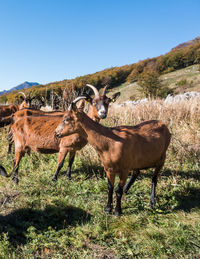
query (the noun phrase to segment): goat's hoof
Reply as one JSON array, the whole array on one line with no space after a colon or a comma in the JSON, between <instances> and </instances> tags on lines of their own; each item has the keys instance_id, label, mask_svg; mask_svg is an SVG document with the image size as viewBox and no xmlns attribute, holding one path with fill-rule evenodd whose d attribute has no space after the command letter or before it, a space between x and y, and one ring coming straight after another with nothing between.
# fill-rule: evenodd
<instances>
[{"instance_id":1,"label":"goat's hoof","mask_svg":"<svg viewBox=\"0 0 200 259\"><path fill-rule=\"evenodd\" d=\"M128 191L125 187L123 190L124 195L125 194L129 193L128 192Z\"/></svg>"},{"instance_id":2,"label":"goat's hoof","mask_svg":"<svg viewBox=\"0 0 200 259\"><path fill-rule=\"evenodd\" d=\"M16 177L12 178L12 180L17 186L19 181L18 178L14 178Z\"/></svg>"},{"instance_id":3,"label":"goat's hoof","mask_svg":"<svg viewBox=\"0 0 200 259\"><path fill-rule=\"evenodd\" d=\"M155 202L150 201L150 205L151 209L154 209L155 205Z\"/></svg>"},{"instance_id":4,"label":"goat's hoof","mask_svg":"<svg viewBox=\"0 0 200 259\"><path fill-rule=\"evenodd\" d=\"M67 176L69 175L66 176L67 180L71 181L72 180L71 176Z\"/></svg>"},{"instance_id":5,"label":"goat's hoof","mask_svg":"<svg viewBox=\"0 0 200 259\"><path fill-rule=\"evenodd\" d=\"M4 167L2 166L0 166L0 175L5 176L3 177L8 177L8 175Z\"/></svg>"},{"instance_id":6,"label":"goat's hoof","mask_svg":"<svg viewBox=\"0 0 200 259\"><path fill-rule=\"evenodd\" d=\"M122 211L121 210L117 210L117 212L115 209L115 214L113 214L117 217L120 217L122 215Z\"/></svg>"},{"instance_id":7,"label":"goat's hoof","mask_svg":"<svg viewBox=\"0 0 200 259\"><path fill-rule=\"evenodd\" d=\"M57 177L54 176L52 179L52 181L57 181Z\"/></svg>"},{"instance_id":8,"label":"goat's hoof","mask_svg":"<svg viewBox=\"0 0 200 259\"><path fill-rule=\"evenodd\" d=\"M112 208L111 207L107 207L104 209L105 213L110 214L112 213Z\"/></svg>"}]
</instances>

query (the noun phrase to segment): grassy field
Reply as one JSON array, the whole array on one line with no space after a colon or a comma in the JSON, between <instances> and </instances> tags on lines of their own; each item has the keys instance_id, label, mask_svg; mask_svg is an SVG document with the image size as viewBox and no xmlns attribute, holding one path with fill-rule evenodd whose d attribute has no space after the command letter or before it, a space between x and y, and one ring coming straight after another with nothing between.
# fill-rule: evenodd
<instances>
[{"instance_id":1,"label":"grassy field","mask_svg":"<svg viewBox=\"0 0 200 259\"><path fill-rule=\"evenodd\" d=\"M40 155L33 153L24 157L19 167L19 186L14 185L11 180L3 177L0 178L0 258L109 258L200 258L200 150L199 146L200 140L200 107L198 102L190 101L175 104L165 105L160 101L153 101L128 108L110 109L108 118L104 121L104 125L136 124L147 119L161 119L167 124L172 134L172 140L167 155L167 159L158 183L157 192L157 202L154 210L150 209L149 202L152 170L144 171L138 178L136 182L127 195L124 195L122 200L123 216L117 218L113 215L107 215L103 212L107 197L107 182L98 157L92 147L88 145L77 155L73 168L72 181L66 180L64 175L67 165L67 161L57 182L52 182L51 178L55 170L57 155ZM6 137L7 129L2 129L0 133L0 162L9 173L12 169L13 155L7 155L7 142Z\"/></svg>"}]
</instances>

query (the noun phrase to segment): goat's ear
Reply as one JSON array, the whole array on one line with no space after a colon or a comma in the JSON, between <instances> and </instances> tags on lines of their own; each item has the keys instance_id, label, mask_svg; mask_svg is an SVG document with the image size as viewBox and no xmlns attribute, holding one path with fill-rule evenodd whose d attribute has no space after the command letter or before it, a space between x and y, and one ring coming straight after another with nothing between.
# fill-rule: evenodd
<instances>
[{"instance_id":1,"label":"goat's ear","mask_svg":"<svg viewBox=\"0 0 200 259\"><path fill-rule=\"evenodd\" d=\"M75 112L75 114L78 110L78 109L76 105L77 104L72 102L70 106L71 106L71 110Z\"/></svg>"},{"instance_id":2,"label":"goat's ear","mask_svg":"<svg viewBox=\"0 0 200 259\"><path fill-rule=\"evenodd\" d=\"M24 97L20 96L20 100L23 101L24 101Z\"/></svg>"},{"instance_id":3,"label":"goat's ear","mask_svg":"<svg viewBox=\"0 0 200 259\"><path fill-rule=\"evenodd\" d=\"M83 99L79 101L77 105L77 106L79 110L83 110L85 106L85 100Z\"/></svg>"},{"instance_id":4,"label":"goat's ear","mask_svg":"<svg viewBox=\"0 0 200 259\"><path fill-rule=\"evenodd\" d=\"M114 94L113 95L110 99L110 102L115 102L119 97L121 93L119 92L118 92Z\"/></svg>"}]
</instances>

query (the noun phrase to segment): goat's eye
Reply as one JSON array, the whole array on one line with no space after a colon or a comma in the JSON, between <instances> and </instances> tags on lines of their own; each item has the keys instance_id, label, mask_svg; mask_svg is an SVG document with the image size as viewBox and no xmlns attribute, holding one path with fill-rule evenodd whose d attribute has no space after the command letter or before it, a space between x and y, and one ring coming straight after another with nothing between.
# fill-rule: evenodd
<instances>
[{"instance_id":1,"label":"goat's eye","mask_svg":"<svg viewBox=\"0 0 200 259\"><path fill-rule=\"evenodd\" d=\"M93 102L93 104L97 109L98 105L97 102Z\"/></svg>"}]
</instances>

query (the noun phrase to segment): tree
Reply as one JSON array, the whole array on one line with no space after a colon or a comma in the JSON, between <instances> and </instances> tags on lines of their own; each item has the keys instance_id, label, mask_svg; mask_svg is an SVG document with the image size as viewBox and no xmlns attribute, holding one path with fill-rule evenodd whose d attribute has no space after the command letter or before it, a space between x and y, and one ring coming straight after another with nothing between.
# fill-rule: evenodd
<instances>
[{"instance_id":1,"label":"tree","mask_svg":"<svg viewBox=\"0 0 200 259\"><path fill-rule=\"evenodd\" d=\"M138 84L141 88L142 93L143 92L146 97L164 97L168 95L170 93L173 91L166 86L162 85L160 79L159 80L159 75L156 71L152 70L147 70L149 71L145 71L139 75Z\"/></svg>"},{"instance_id":2,"label":"tree","mask_svg":"<svg viewBox=\"0 0 200 259\"><path fill-rule=\"evenodd\" d=\"M7 99L6 95L2 95L0 98L0 103L5 104L6 104L7 100Z\"/></svg>"}]
</instances>

